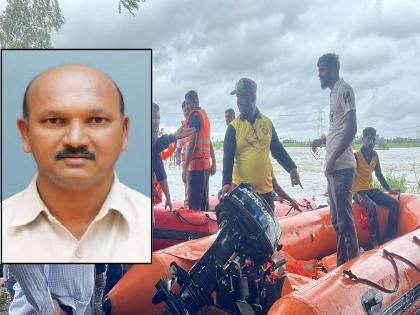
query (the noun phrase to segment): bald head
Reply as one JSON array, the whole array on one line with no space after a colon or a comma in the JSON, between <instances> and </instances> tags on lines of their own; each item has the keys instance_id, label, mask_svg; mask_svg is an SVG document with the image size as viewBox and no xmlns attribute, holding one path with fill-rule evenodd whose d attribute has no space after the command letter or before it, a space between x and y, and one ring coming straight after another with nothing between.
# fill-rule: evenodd
<instances>
[{"instance_id":1,"label":"bald head","mask_svg":"<svg viewBox=\"0 0 420 315\"><path fill-rule=\"evenodd\" d=\"M94 67L78 64L66 64L51 68L33 78L26 88L23 100L23 117L28 120L30 109L30 99L41 95L45 98L53 98L57 91L61 92L60 95L69 95L69 97L73 97L79 93L99 93L110 96L110 102L113 98L119 103L121 116L124 116L124 101L122 93L116 83L107 75Z\"/></svg>"}]
</instances>

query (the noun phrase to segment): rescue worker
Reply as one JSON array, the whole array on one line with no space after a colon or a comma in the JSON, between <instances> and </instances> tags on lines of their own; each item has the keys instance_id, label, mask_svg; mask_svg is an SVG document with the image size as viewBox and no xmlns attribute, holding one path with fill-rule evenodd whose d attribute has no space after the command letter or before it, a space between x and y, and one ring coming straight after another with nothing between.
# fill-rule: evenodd
<instances>
[{"instance_id":1,"label":"rescue worker","mask_svg":"<svg viewBox=\"0 0 420 315\"><path fill-rule=\"evenodd\" d=\"M153 200L153 205L162 202L162 191L165 196L165 208L168 207L172 211L173 207L170 195L169 186L168 187L167 177L162 160L160 152L168 147L172 143L174 143L177 139L181 139L190 135L195 131L192 129L186 129L179 128L175 134L163 135L159 137L157 136L160 122L160 107L155 103L153 103L152 108L152 178Z\"/></svg>"},{"instance_id":2,"label":"rescue worker","mask_svg":"<svg viewBox=\"0 0 420 315\"><path fill-rule=\"evenodd\" d=\"M337 254L337 267L359 255L359 248L352 208L352 199L351 190L356 164L352 148L352 142L357 131L356 110L354 93L352 87L339 76L340 63L337 54L327 53L320 57L317 64L319 78L322 89L330 88L330 125L327 137L322 137L313 141L311 145L313 152L322 145L326 145L326 166L325 173L328 183L328 191L330 202L331 218L332 224L336 232Z\"/></svg>"},{"instance_id":3,"label":"rescue worker","mask_svg":"<svg viewBox=\"0 0 420 315\"><path fill-rule=\"evenodd\" d=\"M185 163L187 146L190 140L190 136L185 138L177 140L176 159L176 164L181 166L183 169ZM182 104L182 108L183 114L185 119L181 121L181 125L183 129L187 129L187 123L188 113L185 101L183 101ZM188 197L188 177L185 182L183 180L184 188L184 208L189 208Z\"/></svg>"},{"instance_id":4,"label":"rescue worker","mask_svg":"<svg viewBox=\"0 0 420 315\"><path fill-rule=\"evenodd\" d=\"M272 176L273 174L269 153L289 172L291 179L292 185L301 185L296 165L290 157L279 140L277 134L271 121L268 117L262 114L256 106L256 94L257 86L255 82L248 78L242 78L236 83L235 90L230 93L237 96L237 103L240 113L230 124L227 129L224 140L223 165L223 178L222 189L218 192L219 199L226 194L231 192L233 188L243 182L251 184L265 199L270 206L274 209L274 201Z\"/></svg>"},{"instance_id":5,"label":"rescue worker","mask_svg":"<svg viewBox=\"0 0 420 315\"><path fill-rule=\"evenodd\" d=\"M368 127L363 130L362 139L363 143L362 147L354 153L356 159L357 165L355 176L355 180L352 187L352 194L355 201L363 207L367 209L369 220L369 224L374 248L381 243L377 218L377 204L387 207L389 212L386 232L384 238L385 241L393 238L396 236L398 225L399 202L393 198L381 191L377 188L373 188L372 172L374 171L377 178L387 192L396 193L397 191L391 188L384 177L381 170L378 154L374 149L376 138L376 130L372 127Z\"/></svg>"},{"instance_id":6,"label":"rescue worker","mask_svg":"<svg viewBox=\"0 0 420 315\"><path fill-rule=\"evenodd\" d=\"M225 120L227 127L235 118L235 111L231 108L229 108L225 110Z\"/></svg>"},{"instance_id":7,"label":"rescue worker","mask_svg":"<svg viewBox=\"0 0 420 315\"><path fill-rule=\"evenodd\" d=\"M192 135L187 147L185 163L183 167L182 178L185 183L188 176L188 198L189 208L193 209L206 211L209 210L209 203L208 199L209 191L209 176L215 174L216 170L216 162L213 148L210 137L210 123L206 111L199 106L199 99L196 91L191 90L185 94L185 103L188 111L187 124L188 128L194 128L196 132Z\"/></svg>"}]
</instances>

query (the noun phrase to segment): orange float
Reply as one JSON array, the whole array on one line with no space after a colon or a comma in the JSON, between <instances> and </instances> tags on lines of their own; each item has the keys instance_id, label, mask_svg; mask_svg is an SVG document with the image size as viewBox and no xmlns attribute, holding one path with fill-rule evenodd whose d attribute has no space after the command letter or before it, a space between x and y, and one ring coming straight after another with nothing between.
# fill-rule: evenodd
<instances>
[{"instance_id":1,"label":"orange float","mask_svg":"<svg viewBox=\"0 0 420 315\"><path fill-rule=\"evenodd\" d=\"M217 233L218 227L216 220L216 215L214 211L215 207L219 202L217 196L209 196L209 203L211 211L203 211L187 209L183 209L183 201L173 201L173 211L171 212L165 207L164 203L156 205L153 210L154 212L155 222L153 234L153 250L159 250L189 240L211 235ZM275 201L275 217L288 216L292 216L304 211L312 210L316 208L315 201L307 197L299 197L295 199L300 206L300 211L292 208L290 204L286 202Z\"/></svg>"},{"instance_id":2,"label":"orange float","mask_svg":"<svg viewBox=\"0 0 420 315\"><path fill-rule=\"evenodd\" d=\"M175 150L175 146L174 143L171 143L168 147L168 148L162 151L161 152L161 157L164 161L165 160L171 156Z\"/></svg>"},{"instance_id":3,"label":"orange float","mask_svg":"<svg viewBox=\"0 0 420 315\"><path fill-rule=\"evenodd\" d=\"M353 259L316 280L287 272L279 298L271 307L268 314L367 314L364 307L378 307L377 312L382 313L392 308L401 309L405 307L417 308L420 294L420 195L401 194L398 228L398 237ZM161 314L164 310L164 304L152 305L152 296L156 292L155 285L159 279L169 277L169 264L174 261L184 269L190 269L209 247L216 235L182 243L153 253L152 258L153 263L148 265L134 265L109 293L113 314ZM329 207L305 212L296 216L279 218L278 222L282 231L280 242L284 245L283 250L296 259L303 260L319 259L334 253L336 249L335 232L330 221ZM353 209L360 246L369 246L371 242L369 232L361 228L360 213L361 208L354 203ZM390 290L397 286L396 291L389 293L378 291L372 295L372 286L360 280L353 280L343 274L344 270L349 270L359 278L365 278ZM387 220L387 210L378 207L378 220L381 235L383 235ZM397 263L395 269L391 259ZM387 256L386 252L394 253Z\"/></svg>"}]
</instances>

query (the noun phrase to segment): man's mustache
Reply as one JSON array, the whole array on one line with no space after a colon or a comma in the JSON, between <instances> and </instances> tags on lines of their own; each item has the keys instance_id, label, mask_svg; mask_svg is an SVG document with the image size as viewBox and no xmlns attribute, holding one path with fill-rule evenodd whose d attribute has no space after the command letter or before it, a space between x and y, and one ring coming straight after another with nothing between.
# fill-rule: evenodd
<instances>
[{"instance_id":1,"label":"man's mustache","mask_svg":"<svg viewBox=\"0 0 420 315\"><path fill-rule=\"evenodd\" d=\"M74 155L91 160L95 160L96 159L96 155L95 154L84 147L66 147L66 148L62 150L57 152L55 155L55 160L59 160L70 157L74 157Z\"/></svg>"}]
</instances>

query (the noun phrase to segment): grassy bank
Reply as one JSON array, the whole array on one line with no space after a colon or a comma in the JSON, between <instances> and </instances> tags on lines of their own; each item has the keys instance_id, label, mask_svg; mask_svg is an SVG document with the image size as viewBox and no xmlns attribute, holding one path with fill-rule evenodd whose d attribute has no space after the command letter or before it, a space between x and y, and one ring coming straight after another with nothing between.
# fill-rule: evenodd
<instances>
[{"instance_id":1,"label":"grassy bank","mask_svg":"<svg viewBox=\"0 0 420 315\"><path fill-rule=\"evenodd\" d=\"M415 183L411 185L408 184L407 179L407 174L397 175L392 172L388 172L385 178L387 182L392 189L397 189L401 192L405 192L417 194L420 194L420 176L419 172L415 163L413 163L412 169L409 171L414 175ZM383 190L383 188L379 182L374 177L374 182L373 184L374 188L378 188Z\"/></svg>"},{"instance_id":2,"label":"grassy bank","mask_svg":"<svg viewBox=\"0 0 420 315\"><path fill-rule=\"evenodd\" d=\"M390 148L411 148L420 147L420 143L387 143L386 145Z\"/></svg>"}]
</instances>

